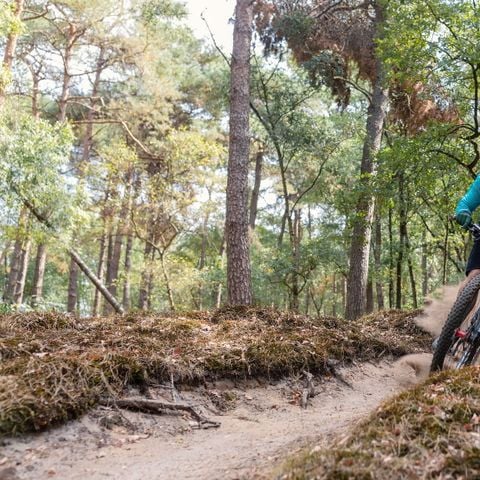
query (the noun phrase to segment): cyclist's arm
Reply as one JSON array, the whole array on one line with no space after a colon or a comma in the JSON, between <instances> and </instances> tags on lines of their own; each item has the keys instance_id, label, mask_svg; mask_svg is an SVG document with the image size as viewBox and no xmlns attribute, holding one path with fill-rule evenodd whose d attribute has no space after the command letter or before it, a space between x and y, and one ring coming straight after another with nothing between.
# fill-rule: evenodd
<instances>
[{"instance_id":1,"label":"cyclist's arm","mask_svg":"<svg viewBox=\"0 0 480 480\"><path fill-rule=\"evenodd\" d=\"M462 212L468 212L470 215L480 204L480 175L476 177L476 178L464 196L458 203L455 212L456 215Z\"/></svg>"}]
</instances>

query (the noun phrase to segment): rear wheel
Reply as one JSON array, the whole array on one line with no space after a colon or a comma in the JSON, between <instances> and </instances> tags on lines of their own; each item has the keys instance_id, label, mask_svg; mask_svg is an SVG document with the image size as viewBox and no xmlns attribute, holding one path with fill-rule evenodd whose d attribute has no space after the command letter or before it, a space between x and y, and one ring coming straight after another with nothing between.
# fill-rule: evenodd
<instances>
[{"instance_id":1,"label":"rear wheel","mask_svg":"<svg viewBox=\"0 0 480 480\"><path fill-rule=\"evenodd\" d=\"M471 363L475 357L478 346L477 342L470 344L461 336L456 336L457 330L465 320L475 304L480 286L480 275L477 275L466 285L456 300L448 316L438 340L437 346L434 353L431 365L431 372L435 372L440 370L445 367L463 366ZM445 362L447 358L449 361Z\"/></svg>"}]
</instances>

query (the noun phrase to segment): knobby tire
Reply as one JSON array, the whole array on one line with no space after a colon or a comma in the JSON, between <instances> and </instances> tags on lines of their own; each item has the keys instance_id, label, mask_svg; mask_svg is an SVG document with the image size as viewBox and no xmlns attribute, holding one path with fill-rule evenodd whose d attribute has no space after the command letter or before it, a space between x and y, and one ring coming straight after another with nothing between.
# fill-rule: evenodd
<instances>
[{"instance_id":1,"label":"knobby tire","mask_svg":"<svg viewBox=\"0 0 480 480\"><path fill-rule=\"evenodd\" d=\"M434 372L442 370L446 355L447 355L454 339L455 332L461 325L474 306L480 287L480 275L477 275L467 284L457 298L452 308L442 329L437 346L434 352L430 370Z\"/></svg>"}]
</instances>

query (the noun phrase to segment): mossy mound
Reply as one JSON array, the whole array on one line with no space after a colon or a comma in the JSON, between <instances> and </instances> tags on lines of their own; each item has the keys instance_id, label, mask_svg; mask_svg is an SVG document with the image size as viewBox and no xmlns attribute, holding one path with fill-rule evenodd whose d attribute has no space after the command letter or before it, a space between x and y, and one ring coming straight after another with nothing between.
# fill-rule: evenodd
<instances>
[{"instance_id":1,"label":"mossy mound","mask_svg":"<svg viewBox=\"0 0 480 480\"><path fill-rule=\"evenodd\" d=\"M368 479L372 480L397 479L469 479L480 478L480 367L471 367L456 371L447 371L430 378L423 384L401 394L383 405L347 437L324 449L314 448L290 461L285 465L281 474L274 478L285 480L316 479Z\"/></svg>"},{"instance_id":2,"label":"mossy mound","mask_svg":"<svg viewBox=\"0 0 480 480\"><path fill-rule=\"evenodd\" d=\"M131 314L121 317L82 319L56 313L0 315L0 434L9 434L40 429L75 416L94 405L100 396L118 393L127 385L147 385L151 382L169 381L172 375L176 383L193 384L222 378L241 379L256 377L276 378L307 370L313 373L328 373L330 360L347 363L353 360L371 360L389 355L396 356L425 350L430 342L429 334L410 330L416 312L383 312L354 323L332 318L313 318L272 309L238 307L209 312L193 312L185 315Z\"/></svg>"}]
</instances>

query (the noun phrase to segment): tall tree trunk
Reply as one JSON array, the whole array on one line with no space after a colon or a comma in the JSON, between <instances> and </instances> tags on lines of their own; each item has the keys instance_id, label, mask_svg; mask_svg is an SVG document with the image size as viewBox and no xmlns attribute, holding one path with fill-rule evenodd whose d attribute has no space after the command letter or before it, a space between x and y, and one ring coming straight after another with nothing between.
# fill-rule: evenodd
<instances>
[{"instance_id":1,"label":"tall tree trunk","mask_svg":"<svg viewBox=\"0 0 480 480\"><path fill-rule=\"evenodd\" d=\"M442 284L445 285L447 284L447 270L448 252L449 230L449 220L447 219L445 223L445 232L443 249L442 270Z\"/></svg>"},{"instance_id":2,"label":"tall tree trunk","mask_svg":"<svg viewBox=\"0 0 480 480\"><path fill-rule=\"evenodd\" d=\"M130 310L131 302L131 291L130 276L131 274L132 258L133 236L130 231L127 237L127 241L125 250L124 273L125 276L123 288L123 306L126 311Z\"/></svg>"},{"instance_id":3,"label":"tall tree trunk","mask_svg":"<svg viewBox=\"0 0 480 480\"><path fill-rule=\"evenodd\" d=\"M23 207L20 212L18 222L18 227L13 251L10 260L10 268L7 280L5 285L3 297L4 302L9 303L15 303L15 292L18 280L21 275L22 269L22 263L24 248L26 241L28 226L28 218L29 216L27 208Z\"/></svg>"},{"instance_id":4,"label":"tall tree trunk","mask_svg":"<svg viewBox=\"0 0 480 480\"><path fill-rule=\"evenodd\" d=\"M99 258L97 270L97 275L100 281L104 282L105 273L106 255L107 245L108 227L105 219L104 221L105 223L103 232L99 242ZM102 297L99 290L96 288L94 295L94 300L92 312L92 315L95 316L99 315L102 305Z\"/></svg>"},{"instance_id":5,"label":"tall tree trunk","mask_svg":"<svg viewBox=\"0 0 480 480\"><path fill-rule=\"evenodd\" d=\"M376 58L376 77L374 81L372 98L368 110L366 132L361 165L361 173L360 180L362 188L355 212L352 240L349 258L349 271L347 293L346 318L350 320L356 319L365 312L366 302L366 287L368 276L369 258L372 222L374 209L374 198L371 192L371 181L376 172L375 159L377 153L380 149L388 100L388 90L385 85L385 77L381 58ZM379 37L381 26L384 20L384 14L382 6L376 1L375 6L375 25L377 37Z\"/></svg>"},{"instance_id":6,"label":"tall tree trunk","mask_svg":"<svg viewBox=\"0 0 480 480\"><path fill-rule=\"evenodd\" d=\"M382 273L382 237L381 218L377 213L375 221L375 234L374 251L375 271L376 269L375 278L375 282L377 302L378 310L383 310L385 307L381 271Z\"/></svg>"},{"instance_id":7,"label":"tall tree trunk","mask_svg":"<svg viewBox=\"0 0 480 480\"><path fill-rule=\"evenodd\" d=\"M422 234L422 256L421 260L422 280L422 295L424 299L428 294L428 268L427 245L427 236L425 228Z\"/></svg>"},{"instance_id":8,"label":"tall tree trunk","mask_svg":"<svg viewBox=\"0 0 480 480\"><path fill-rule=\"evenodd\" d=\"M248 165L250 145L249 120L250 100L250 51L252 35L253 11L253 2L249 0L237 0L235 15L231 69L230 108L230 136L227 187L226 216L227 276L228 302L233 305L242 304L247 305L252 303L251 280L251 272L249 248L248 215Z\"/></svg>"},{"instance_id":9,"label":"tall tree trunk","mask_svg":"<svg viewBox=\"0 0 480 480\"><path fill-rule=\"evenodd\" d=\"M33 307L37 306L39 302L43 296L43 291L44 277L46 265L47 251L46 244L42 242L37 246L37 250L32 288L31 303Z\"/></svg>"},{"instance_id":10,"label":"tall tree trunk","mask_svg":"<svg viewBox=\"0 0 480 480\"><path fill-rule=\"evenodd\" d=\"M418 307L418 303L417 290L414 272L413 267L413 263L411 257L411 251L409 238L407 228L405 226L406 245L407 257L407 262L411 287L411 289L413 306L416 310Z\"/></svg>"},{"instance_id":11,"label":"tall tree trunk","mask_svg":"<svg viewBox=\"0 0 480 480\"><path fill-rule=\"evenodd\" d=\"M296 312L299 310L299 297L300 293L299 276L301 253L300 249L301 241L301 210L295 208L294 212L293 237L293 243L292 247L293 251L292 260L292 265L293 269L292 274L291 297L290 309Z\"/></svg>"},{"instance_id":12,"label":"tall tree trunk","mask_svg":"<svg viewBox=\"0 0 480 480\"><path fill-rule=\"evenodd\" d=\"M71 313L76 312L77 308L78 284L78 274L79 268L73 257L70 258L69 273L68 292L67 307L67 311Z\"/></svg>"},{"instance_id":13,"label":"tall tree trunk","mask_svg":"<svg viewBox=\"0 0 480 480\"><path fill-rule=\"evenodd\" d=\"M123 243L123 229L122 225L124 216L121 216L117 226L115 235L110 235L109 248L109 255L107 267L107 276L106 281L107 287L112 296L117 296L117 286ZM104 310L104 314L108 314L111 313L112 309L110 305L105 305Z\"/></svg>"},{"instance_id":14,"label":"tall tree trunk","mask_svg":"<svg viewBox=\"0 0 480 480\"><path fill-rule=\"evenodd\" d=\"M169 306L171 311L175 311L175 304L174 300L173 293L166 263L166 253L164 250L160 255L161 266L167 293L167 297L169 302Z\"/></svg>"},{"instance_id":15,"label":"tall tree trunk","mask_svg":"<svg viewBox=\"0 0 480 480\"><path fill-rule=\"evenodd\" d=\"M63 77L62 88L58 102L59 109L57 118L60 123L65 122L67 117L67 106L72 78L70 71L70 66L72 59L74 46L77 39L77 29L75 25L70 24L68 30L67 41L63 55ZM78 287L78 264L71 258L70 260L67 305L67 312L75 312L77 307Z\"/></svg>"},{"instance_id":16,"label":"tall tree trunk","mask_svg":"<svg viewBox=\"0 0 480 480\"><path fill-rule=\"evenodd\" d=\"M249 224L252 231L255 229L256 220L258 209L258 204L262 175L262 170L264 153L261 149L256 155L255 164L255 173L254 186L252 192L250 204L250 209Z\"/></svg>"},{"instance_id":17,"label":"tall tree trunk","mask_svg":"<svg viewBox=\"0 0 480 480\"><path fill-rule=\"evenodd\" d=\"M335 272L333 275L332 286L332 298L333 296L332 305L332 316L335 317L337 316L337 280Z\"/></svg>"},{"instance_id":18,"label":"tall tree trunk","mask_svg":"<svg viewBox=\"0 0 480 480\"><path fill-rule=\"evenodd\" d=\"M369 314L373 312L374 310L374 301L373 284L372 280L367 281L366 296L366 313Z\"/></svg>"},{"instance_id":19,"label":"tall tree trunk","mask_svg":"<svg viewBox=\"0 0 480 480\"><path fill-rule=\"evenodd\" d=\"M24 292L27 273L30 255L31 241L30 239L27 239L22 246L21 258L20 263L20 269L17 278L14 291L13 299L13 303L17 305L21 305L23 301Z\"/></svg>"},{"instance_id":20,"label":"tall tree trunk","mask_svg":"<svg viewBox=\"0 0 480 480\"><path fill-rule=\"evenodd\" d=\"M403 266L403 262L405 254L407 230L406 221L407 223L404 193L404 178L402 172L399 175L399 208L400 206L399 215L399 244L397 257L396 274L396 303L395 305L397 309L402 309L402 288Z\"/></svg>"},{"instance_id":21,"label":"tall tree trunk","mask_svg":"<svg viewBox=\"0 0 480 480\"><path fill-rule=\"evenodd\" d=\"M392 309L394 304L394 262L393 239L393 209L389 208L388 226L389 238L389 308Z\"/></svg>"},{"instance_id":22,"label":"tall tree trunk","mask_svg":"<svg viewBox=\"0 0 480 480\"><path fill-rule=\"evenodd\" d=\"M90 107L87 114L87 121L84 138L83 139L83 147L82 158L84 163L88 162L90 158L90 154L93 143L93 124L95 117L95 108L97 104L97 96L99 91L101 76L105 67L105 49L103 45L100 48L99 55L97 59L96 69L90 99Z\"/></svg>"},{"instance_id":23,"label":"tall tree trunk","mask_svg":"<svg viewBox=\"0 0 480 480\"><path fill-rule=\"evenodd\" d=\"M217 286L215 302L215 305L217 309L221 307L222 303L223 283L220 281ZM220 265L222 269L224 267L225 253L225 236L224 236L221 243L219 255L220 255Z\"/></svg>"},{"instance_id":24,"label":"tall tree trunk","mask_svg":"<svg viewBox=\"0 0 480 480\"><path fill-rule=\"evenodd\" d=\"M149 286L151 282L151 264L150 266L152 251L152 244L148 241L145 243L143 259L144 257L144 264L141 276L141 281L140 285L139 294L138 308L141 310L148 310Z\"/></svg>"},{"instance_id":25,"label":"tall tree trunk","mask_svg":"<svg viewBox=\"0 0 480 480\"><path fill-rule=\"evenodd\" d=\"M18 29L13 29L8 35L6 40L1 74L5 80L11 72L18 36ZM14 3L13 15L16 21L20 20L24 7L24 0L15 0ZM5 102L6 94L6 85L4 81L0 81L0 109L2 108Z\"/></svg>"}]
</instances>

